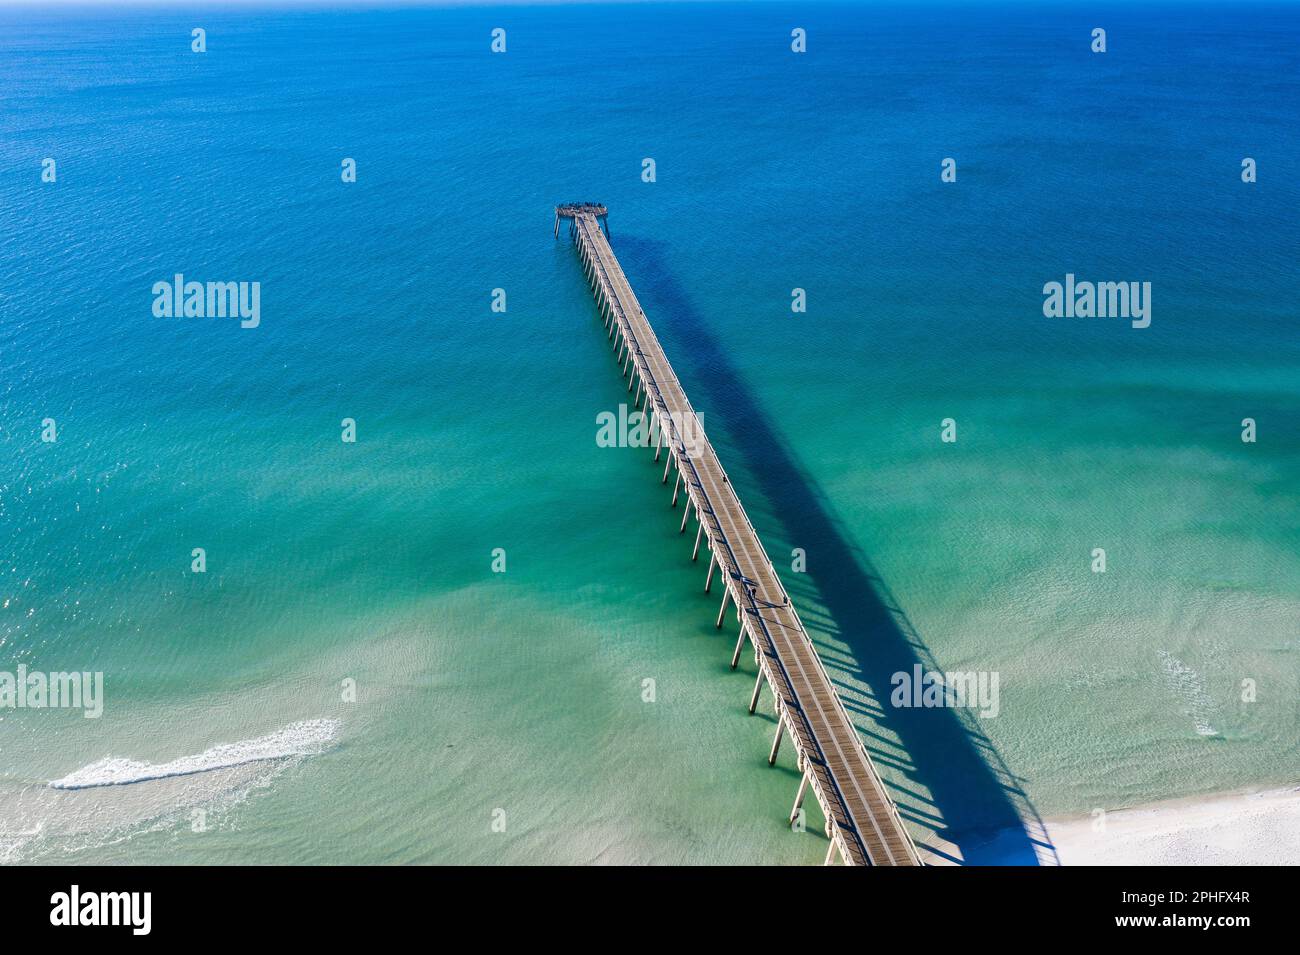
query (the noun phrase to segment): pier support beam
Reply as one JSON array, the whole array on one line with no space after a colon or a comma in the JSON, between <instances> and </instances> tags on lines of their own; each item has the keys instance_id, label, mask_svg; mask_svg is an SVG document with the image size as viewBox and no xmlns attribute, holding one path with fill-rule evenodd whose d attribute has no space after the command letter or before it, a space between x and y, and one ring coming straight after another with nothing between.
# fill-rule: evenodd
<instances>
[{"instance_id":1,"label":"pier support beam","mask_svg":"<svg viewBox=\"0 0 1300 955\"><path fill-rule=\"evenodd\" d=\"M697 534L694 545L692 557L692 562L697 561L699 547L703 533L703 524L701 520L697 529ZM698 507L696 515L698 521L699 518Z\"/></svg>"},{"instance_id":2,"label":"pier support beam","mask_svg":"<svg viewBox=\"0 0 1300 955\"><path fill-rule=\"evenodd\" d=\"M684 508L684 513L682 522L679 528L679 534L685 533L684 532L690 516L691 503L688 496L688 500Z\"/></svg>"},{"instance_id":3,"label":"pier support beam","mask_svg":"<svg viewBox=\"0 0 1300 955\"><path fill-rule=\"evenodd\" d=\"M741 630L733 654L731 661L731 670L737 669L739 659L748 633L748 623L742 623Z\"/></svg>"},{"instance_id":4,"label":"pier support beam","mask_svg":"<svg viewBox=\"0 0 1300 955\"><path fill-rule=\"evenodd\" d=\"M722 624L729 600L731 596L729 588L724 587L724 596L717 620L715 626L716 629L721 629Z\"/></svg>"},{"instance_id":5,"label":"pier support beam","mask_svg":"<svg viewBox=\"0 0 1300 955\"><path fill-rule=\"evenodd\" d=\"M671 507L675 509L678 500L682 479L682 475L679 468L676 475L672 500ZM685 521L683 521L682 529L684 532Z\"/></svg>"},{"instance_id":6,"label":"pier support beam","mask_svg":"<svg viewBox=\"0 0 1300 955\"><path fill-rule=\"evenodd\" d=\"M668 474L673 462L673 457L671 452L668 457L663 475L661 480L661 484L666 484Z\"/></svg>"},{"instance_id":7,"label":"pier support beam","mask_svg":"<svg viewBox=\"0 0 1300 955\"><path fill-rule=\"evenodd\" d=\"M713 549L711 541L710 543L710 561L704 591L706 594L710 592L713 575L716 564L716 553Z\"/></svg>"},{"instance_id":8,"label":"pier support beam","mask_svg":"<svg viewBox=\"0 0 1300 955\"><path fill-rule=\"evenodd\" d=\"M838 846L834 838L833 828L832 826L831 841L823 864L828 867L834 863L834 858L838 848Z\"/></svg>"},{"instance_id":9,"label":"pier support beam","mask_svg":"<svg viewBox=\"0 0 1300 955\"><path fill-rule=\"evenodd\" d=\"M761 665L760 666L756 682L752 695L748 712L753 715L756 709L765 678Z\"/></svg>"},{"instance_id":10,"label":"pier support beam","mask_svg":"<svg viewBox=\"0 0 1300 955\"><path fill-rule=\"evenodd\" d=\"M785 726L784 722L780 715L780 709L778 706L778 724L775 737L769 757L769 766L774 766L782 739L784 734Z\"/></svg>"},{"instance_id":11,"label":"pier support beam","mask_svg":"<svg viewBox=\"0 0 1300 955\"><path fill-rule=\"evenodd\" d=\"M803 774L789 819L789 823L792 827L797 819L803 803L809 782L809 772L805 770Z\"/></svg>"}]
</instances>

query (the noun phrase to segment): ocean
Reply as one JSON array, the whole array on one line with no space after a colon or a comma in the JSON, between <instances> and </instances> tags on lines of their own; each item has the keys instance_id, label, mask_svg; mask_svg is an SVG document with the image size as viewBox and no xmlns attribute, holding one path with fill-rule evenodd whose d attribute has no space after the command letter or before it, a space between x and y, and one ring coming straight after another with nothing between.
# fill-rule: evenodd
<instances>
[{"instance_id":1,"label":"ocean","mask_svg":"<svg viewBox=\"0 0 1300 955\"><path fill-rule=\"evenodd\" d=\"M991 2L947 5L713 4L334 9L0 8L0 672L103 672L103 713L0 706L0 861L12 863L812 863L826 853L814 800L805 833L785 825L799 776L789 751L768 767L772 714L746 715L754 664L728 669L735 624L723 633L648 449L599 446L597 416L628 402L572 247L550 231L557 201L606 202L613 245L917 841L932 858L959 861L1055 861L1041 819L1295 783L1300 769L1300 352L1294 285L1300 242L1300 9L1290 4L1064 6ZM888 706L892 676L914 667L998 674L999 713ZM1150 321L1044 317L1045 282L1150 282ZM260 283L260 321L154 315L154 284L186 280Z\"/></svg>"}]
</instances>

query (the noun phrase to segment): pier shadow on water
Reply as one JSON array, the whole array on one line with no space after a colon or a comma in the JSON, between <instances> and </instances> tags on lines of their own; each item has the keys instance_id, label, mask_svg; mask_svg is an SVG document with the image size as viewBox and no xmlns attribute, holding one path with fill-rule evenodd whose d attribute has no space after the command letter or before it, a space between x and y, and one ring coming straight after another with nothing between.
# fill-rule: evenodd
<instances>
[{"instance_id":1,"label":"pier shadow on water","mask_svg":"<svg viewBox=\"0 0 1300 955\"><path fill-rule=\"evenodd\" d=\"M804 469L731 362L727 351L669 272L660 242L623 235L616 238L617 253L641 299L674 363L706 419L722 407L747 469L773 510L754 518L757 526L778 528L786 542L795 541L814 557L806 574L782 576L826 667L923 854L932 861L977 864L1055 865L1059 862L1042 821L1017 778L1006 765L970 710L954 708L901 708L890 705L891 677L919 665L926 670L942 670L865 554L851 540L815 481Z\"/></svg>"}]
</instances>

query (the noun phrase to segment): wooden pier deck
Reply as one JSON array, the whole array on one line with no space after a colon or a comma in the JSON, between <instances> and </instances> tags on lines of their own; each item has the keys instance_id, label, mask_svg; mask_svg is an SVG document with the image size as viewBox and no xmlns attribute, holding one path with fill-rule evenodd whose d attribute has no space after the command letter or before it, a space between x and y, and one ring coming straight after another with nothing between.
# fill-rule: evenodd
<instances>
[{"instance_id":1,"label":"wooden pier deck","mask_svg":"<svg viewBox=\"0 0 1300 955\"><path fill-rule=\"evenodd\" d=\"M753 714L765 684L772 689L778 726L769 759L773 764L784 735L790 736L803 775L790 817L794 821L810 785L827 821L828 865L837 854L846 864L921 865L918 853L783 586L609 244L604 205L575 203L556 207L556 237L561 220L567 220L606 329L638 408L643 401L658 434L654 460L667 449L663 483L675 467L674 507L684 486L687 497L681 528L684 534L693 508L698 525L693 559L698 557L702 536L710 555L705 591L710 591L716 567L725 589L716 625L722 626L729 603L737 608L739 635L731 661L734 669L747 640L753 647L759 672L749 706Z\"/></svg>"}]
</instances>

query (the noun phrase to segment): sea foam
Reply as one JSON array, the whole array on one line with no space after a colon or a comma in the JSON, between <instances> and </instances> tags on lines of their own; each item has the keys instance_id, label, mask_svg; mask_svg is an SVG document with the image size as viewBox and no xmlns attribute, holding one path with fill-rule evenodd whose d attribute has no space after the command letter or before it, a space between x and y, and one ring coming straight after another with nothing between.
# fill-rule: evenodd
<instances>
[{"instance_id":1,"label":"sea foam","mask_svg":"<svg viewBox=\"0 0 1300 955\"><path fill-rule=\"evenodd\" d=\"M317 719L297 722L264 736L239 742L219 744L199 754L157 764L116 757L110 757L97 761L49 783L51 788L68 790L120 785L202 773L256 762L311 755L321 752L335 739L340 723L333 719Z\"/></svg>"}]
</instances>

